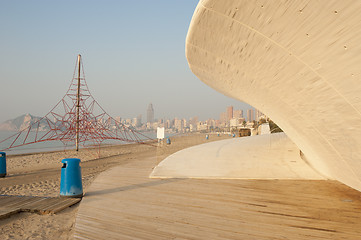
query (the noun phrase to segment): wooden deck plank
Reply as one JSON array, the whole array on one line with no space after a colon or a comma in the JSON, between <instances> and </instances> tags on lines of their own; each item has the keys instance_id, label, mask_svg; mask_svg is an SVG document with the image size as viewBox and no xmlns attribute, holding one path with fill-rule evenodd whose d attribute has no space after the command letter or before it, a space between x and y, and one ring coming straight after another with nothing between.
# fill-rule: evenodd
<instances>
[{"instance_id":1,"label":"wooden deck plank","mask_svg":"<svg viewBox=\"0 0 361 240\"><path fill-rule=\"evenodd\" d=\"M79 198L72 198L70 199L65 199L57 204L54 205L44 210L45 213L57 213L63 210L68 207L72 206L81 201L81 199Z\"/></svg>"},{"instance_id":2,"label":"wooden deck plank","mask_svg":"<svg viewBox=\"0 0 361 240\"><path fill-rule=\"evenodd\" d=\"M43 200L42 203L34 207L35 208L40 211L43 209L45 209L51 206L52 205L53 205L60 202L61 200L57 198L47 198Z\"/></svg>"},{"instance_id":3,"label":"wooden deck plank","mask_svg":"<svg viewBox=\"0 0 361 240\"><path fill-rule=\"evenodd\" d=\"M18 206L22 209L20 210L23 211L31 212L31 211L34 207L35 206L40 202L42 202L43 198L41 197L36 197L29 199L27 202L22 205Z\"/></svg>"},{"instance_id":4,"label":"wooden deck plank","mask_svg":"<svg viewBox=\"0 0 361 240\"><path fill-rule=\"evenodd\" d=\"M194 239L331 239L361 239L361 193L335 181L275 180L187 179L149 179L148 176L155 163L154 157L147 159L136 159L124 166L120 166L103 173L93 182L79 207L75 229L75 239Z\"/></svg>"},{"instance_id":5,"label":"wooden deck plank","mask_svg":"<svg viewBox=\"0 0 361 240\"><path fill-rule=\"evenodd\" d=\"M72 198L50 197L23 196L0 195L0 201L3 205L0 205L0 219L5 218L17 213L22 212L30 212L42 214L56 213L64 209L77 203L82 200L79 198Z\"/></svg>"},{"instance_id":6,"label":"wooden deck plank","mask_svg":"<svg viewBox=\"0 0 361 240\"><path fill-rule=\"evenodd\" d=\"M9 217L14 214L16 214L20 212L20 209L18 208L9 208L5 209L0 209L0 219L3 219Z\"/></svg>"},{"instance_id":7,"label":"wooden deck plank","mask_svg":"<svg viewBox=\"0 0 361 240\"><path fill-rule=\"evenodd\" d=\"M1 204L2 207L10 207L10 206L18 203L19 202L23 201L25 199L20 196L11 197L7 196L6 198L2 199Z\"/></svg>"},{"instance_id":8,"label":"wooden deck plank","mask_svg":"<svg viewBox=\"0 0 361 240\"><path fill-rule=\"evenodd\" d=\"M35 213L36 212L40 209L47 205L48 199L49 198L43 198L38 201L28 205L26 209L26 211L33 212Z\"/></svg>"}]
</instances>

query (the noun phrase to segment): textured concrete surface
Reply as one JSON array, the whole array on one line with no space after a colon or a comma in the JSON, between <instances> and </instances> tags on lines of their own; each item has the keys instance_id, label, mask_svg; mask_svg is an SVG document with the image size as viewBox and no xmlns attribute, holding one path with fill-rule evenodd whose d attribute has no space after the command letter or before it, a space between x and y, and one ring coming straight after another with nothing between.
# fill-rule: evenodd
<instances>
[{"instance_id":1,"label":"textured concrete surface","mask_svg":"<svg viewBox=\"0 0 361 240\"><path fill-rule=\"evenodd\" d=\"M165 159L154 169L150 176L152 178L204 178L243 179L315 179L319 180L325 178L312 169L300 156L300 151L287 137L283 132L278 134L272 134L223 140L199 145L176 152Z\"/></svg>"},{"instance_id":2,"label":"textured concrete surface","mask_svg":"<svg viewBox=\"0 0 361 240\"><path fill-rule=\"evenodd\" d=\"M186 55L191 69L198 78L211 87L233 98L245 101L266 114L279 125L306 156L312 166L324 175L342 182L361 191L361 53L361 1L350 1L325 0L315 1L297 0L293 1L263 0L259 1L237 0L218 1L214 0L205 0L199 2L191 22L186 41Z\"/></svg>"}]
</instances>

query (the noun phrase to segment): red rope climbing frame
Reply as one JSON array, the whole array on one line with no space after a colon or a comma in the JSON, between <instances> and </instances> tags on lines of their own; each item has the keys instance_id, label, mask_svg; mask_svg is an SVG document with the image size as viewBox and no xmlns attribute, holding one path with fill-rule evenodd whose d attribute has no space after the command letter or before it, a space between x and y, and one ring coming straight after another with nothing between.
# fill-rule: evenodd
<instances>
[{"instance_id":1,"label":"red rope climbing frame","mask_svg":"<svg viewBox=\"0 0 361 240\"><path fill-rule=\"evenodd\" d=\"M6 143L7 146L0 151L8 150L27 145L49 141L60 141L66 146L75 146L77 141L80 146L88 147L100 146L106 140L115 140L125 142L134 142L144 144L149 144L153 140L145 135L131 128L126 126L113 118L104 110L92 96L85 80L83 64L79 55L70 86L64 97L57 103L53 109L42 118L26 128L21 130L17 133L1 141L0 145Z\"/></svg>"}]
</instances>

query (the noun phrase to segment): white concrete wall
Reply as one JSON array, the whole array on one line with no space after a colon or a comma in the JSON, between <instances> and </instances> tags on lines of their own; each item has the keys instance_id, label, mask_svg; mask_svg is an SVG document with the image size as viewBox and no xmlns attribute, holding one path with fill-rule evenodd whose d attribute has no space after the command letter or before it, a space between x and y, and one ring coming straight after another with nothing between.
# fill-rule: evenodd
<instances>
[{"instance_id":1,"label":"white concrete wall","mask_svg":"<svg viewBox=\"0 0 361 240\"><path fill-rule=\"evenodd\" d=\"M340 0L327 0L311 1L294 0L290 1L270 0L253 1L247 0L229 0L225 1L205 0L199 2L191 22L186 42L186 55L191 69L203 82L228 96L247 102L267 115L277 123L304 153L314 168L327 176L338 180L356 189L361 190L361 16L361 1Z\"/></svg>"},{"instance_id":2,"label":"white concrete wall","mask_svg":"<svg viewBox=\"0 0 361 240\"><path fill-rule=\"evenodd\" d=\"M269 123L264 123L260 126L259 127L260 129L259 134L262 135L267 134L271 134Z\"/></svg>"}]
</instances>

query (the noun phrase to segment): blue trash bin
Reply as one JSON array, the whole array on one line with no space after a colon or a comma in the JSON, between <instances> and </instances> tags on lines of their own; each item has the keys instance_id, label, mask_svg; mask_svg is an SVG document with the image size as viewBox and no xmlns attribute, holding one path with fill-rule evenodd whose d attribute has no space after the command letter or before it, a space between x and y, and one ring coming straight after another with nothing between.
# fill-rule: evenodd
<instances>
[{"instance_id":1,"label":"blue trash bin","mask_svg":"<svg viewBox=\"0 0 361 240\"><path fill-rule=\"evenodd\" d=\"M82 197L83 195L82 180L80 163L80 159L76 158L68 158L62 160L63 165L61 171L60 193L60 196L65 197Z\"/></svg>"},{"instance_id":2,"label":"blue trash bin","mask_svg":"<svg viewBox=\"0 0 361 240\"><path fill-rule=\"evenodd\" d=\"M4 152L0 152L0 177L2 177L2 178L6 176L6 153Z\"/></svg>"}]
</instances>

